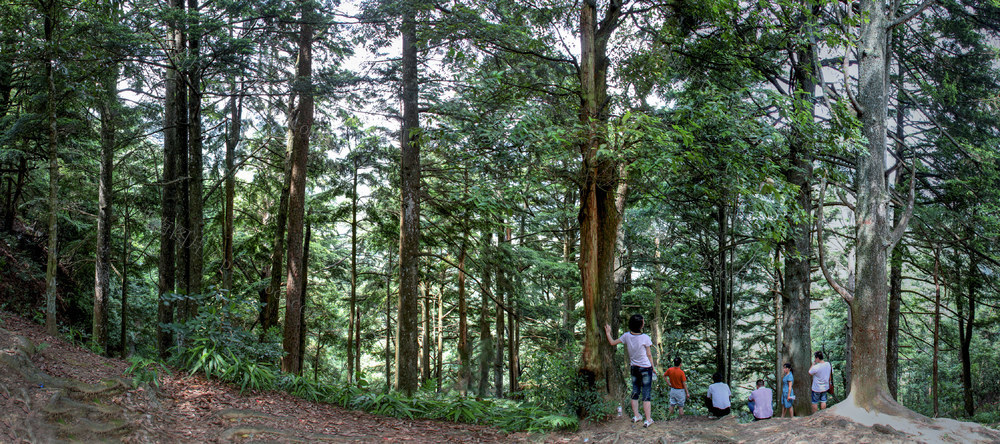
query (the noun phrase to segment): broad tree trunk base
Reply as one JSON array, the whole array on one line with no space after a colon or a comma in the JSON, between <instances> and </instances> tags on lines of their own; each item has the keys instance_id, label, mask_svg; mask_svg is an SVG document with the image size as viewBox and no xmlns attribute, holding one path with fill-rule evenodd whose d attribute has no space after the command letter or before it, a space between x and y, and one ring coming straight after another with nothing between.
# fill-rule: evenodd
<instances>
[{"instance_id":1,"label":"broad tree trunk base","mask_svg":"<svg viewBox=\"0 0 1000 444\"><path fill-rule=\"evenodd\" d=\"M854 394L857 390L853 390L845 400L822 412L818 415L835 415L844 417L862 425L889 428L912 435L921 441L930 442L1000 442L1000 431L990 429L975 423L958 421L950 419L933 419L913 411L895 401L887 390L881 391L867 407L859 405Z\"/></svg>"}]
</instances>

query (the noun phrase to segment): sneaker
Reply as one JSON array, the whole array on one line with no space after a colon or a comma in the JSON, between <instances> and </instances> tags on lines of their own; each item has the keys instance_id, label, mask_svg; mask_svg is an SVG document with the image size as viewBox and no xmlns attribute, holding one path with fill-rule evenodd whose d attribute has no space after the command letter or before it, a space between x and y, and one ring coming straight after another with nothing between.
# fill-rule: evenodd
<instances>
[{"instance_id":1,"label":"sneaker","mask_svg":"<svg viewBox=\"0 0 1000 444\"><path fill-rule=\"evenodd\" d=\"M641 421L642 421L643 418L640 416L635 416L632 418L632 422L635 423L637 423Z\"/></svg>"},{"instance_id":2,"label":"sneaker","mask_svg":"<svg viewBox=\"0 0 1000 444\"><path fill-rule=\"evenodd\" d=\"M650 419L648 419L643 423L643 427L646 428L648 428L654 421Z\"/></svg>"}]
</instances>

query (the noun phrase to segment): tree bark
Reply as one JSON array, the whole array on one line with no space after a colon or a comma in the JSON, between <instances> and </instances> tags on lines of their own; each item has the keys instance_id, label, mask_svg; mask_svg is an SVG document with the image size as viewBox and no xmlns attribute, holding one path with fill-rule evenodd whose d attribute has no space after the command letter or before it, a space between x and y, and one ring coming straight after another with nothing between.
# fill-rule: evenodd
<instances>
[{"instance_id":1,"label":"tree bark","mask_svg":"<svg viewBox=\"0 0 1000 444\"><path fill-rule=\"evenodd\" d=\"M784 272L781 304L783 308L781 357L783 361L793 364L793 372L799 372L794 379L793 392L800 395L793 402L794 411L804 416L811 412L810 399L807 395L811 388L806 371L810 366L812 358L810 324L812 235L812 145L808 127L815 119L816 58L815 45L810 38L801 39L802 43L791 48L793 91L793 113L797 120L792 126L787 163L784 173L786 181L797 189L795 198L796 208L801 217L789 218L789 235L782 246L784 261ZM803 34L810 35L815 18L803 4L798 24Z\"/></svg>"},{"instance_id":2,"label":"tree bark","mask_svg":"<svg viewBox=\"0 0 1000 444\"><path fill-rule=\"evenodd\" d=\"M92 329L92 338L106 356L110 354L108 348L108 303L110 299L111 235L112 197L113 156L116 142L117 83L118 75L117 64L105 68L108 74L102 78L104 97L100 105L101 137L101 150L98 192L98 205L97 238L95 260L95 286Z\"/></svg>"},{"instance_id":3,"label":"tree bark","mask_svg":"<svg viewBox=\"0 0 1000 444\"><path fill-rule=\"evenodd\" d=\"M957 301L960 343L960 358L962 369L963 401L965 412L970 417L975 414L975 405L973 395L971 360L970 349L974 331L976 296L979 290L979 268L978 261L973 254L970 254L970 266L968 276L967 290L968 312L967 319L963 313L963 296L961 292L955 292Z\"/></svg>"},{"instance_id":4,"label":"tree bark","mask_svg":"<svg viewBox=\"0 0 1000 444\"><path fill-rule=\"evenodd\" d=\"M307 220L306 224L302 258L301 292L299 305L300 313L299 317L301 324L299 331L299 360L298 364L300 375L303 370L304 361L304 357L306 353L306 346L305 341L307 329L305 314L307 303L308 276L309 256L311 237L311 220Z\"/></svg>"},{"instance_id":5,"label":"tree bark","mask_svg":"<svg viewBox=\"0 0 1000 444\"><path fill-rule=\"evenodd\" d=\"M607 72L609 61L607 54L607 42L620 23L622 1L614 0L609 3L599 27L597 15L597 2L587 0L581 3L580 18L580 48L579 75L581 86L579 120L585 131L580 147L582 162L581 166L580 245L579 265L584 308L585 328L580 373L588 387L595 387L598 381L603 382L604 393L608 399L617 399L622 391L624 383L619 372L615 371L614 351L604 337L603 326L611 322L614 296L614 260L626 189L622 185L618 161L611 156L599 154L599 149L607 144L604 136L607 119Z\"/></svg>"},{"instance_id":6,"label":"tree bark","mask_svg":"<svg viewBox=\"0 0 1000 444\"><path fill-rule=\"evenodd\" d=\"M886 371L887 294L886 251L890 240L887 213L888 198L885 183L886 132L887 27L885 6L883 0L861 0L861 16L868 18L860 24L861 33L859 43L859 88L858 101L861 108L862 134L868 144L857 160L856 185L856 254L857 288L850 305L853 326L851 395L846 400L862 408L889 412L893 411L906 412L903 408L893 400L888 390Z\"/></svg>"},{"instance_id":7,"label":"tree bark","mask_svg":"<svg viewBox=\"0 0 1000 444\"><path fill-rule=\"evenodd\" d=\"M46 107L48 130L48 144L47 151L49 164L48 227L48 237L46 271L46 331L51 336L56 336L58 332L58 327L56 315L57 307L58 241L58 217L59 162L58 155L58 131L56 111L55 52L54 36L56 25L55 15L57 6L55 0L50 0L45 3L44 20L46 74L47 86L47 103Z\"/></svg>"},{"instance_id":8,"label":"tree bark","mask_svg":"<svg viewBox=\"0 0 1000 444\"><path fill-rule=\"evenodd\" d=\"M171 294L175 292L176 282L176 248L177 190L179 146L179 97L182 86L176 64L178 60L178 42L182 42L180 28L177 23L171 21L168 25L168 41L165 46L168 60L165 76L164 154L162 179L160 249L158 267L157 348L161 358L166 358L173 341L173 334L162 326L173 322L174 310ZM169 0L168 4L170 8L183 9L182 0Z\"/></svg>"},{"instance_id":9,"label":"tree bark","mask_svg":"<svg viewBox=\"0 0 1000 444\"><path fill-rule=\"evenodd\" d=\"M270 273L270 280L261 302L261 334L266 333L271 328L278 325L279 297L281 290L281 284L284 276L282 263L284 258L287 225L288 205L291 180L292 163L291 152L293 134L289 130L288 139L288 145L284 158L284 169L282 179L282 184L277 211L274 216L275 222L275 233L272 243ZM294 113L294 100L291 100L289 110L289 121L292 121Z\"/></svg>"},{"instance_id":10,"label":"tree bark","mask_svg":"<svg viewBox=\"0 0 1000 444\"><path fill-rule=\"evenodd\" d=\"M299 99L298 105L293 112L289 127L292 134L291 143L291 178L289 192L286 298L286 306L283 342L283 349L286 354L282 360L282 371L298 375L301 374L301 331L304 327L302 315L302 302L304 277L303 248L304 211L306 192L306 178L311 126L313 125L314 105L312 79L312 51L313 27L316 19L312 3L306 0L297 3L302 8L295 82L293 89Z\"/></svg>"},{"instance_id":11,"label":"tree bark","mask_svg":"<svg viewBox=\"0 0 1000 444\"><path fill-rule=\"evenodd\" d=\"M898 400L899 364L899 326L902 295L902 268L904 243L900 241L892 250L890 258L889 297L886 368L888 388L892 397ZM903 142L905 137L904 124L905 109L901 100L904 94L900 93L897 100L896 119L896 135L897 147L896 151L901 157L904 146ZM895 188L900 191L904 185L903 174L906 169L901 167L896 170L895 181ZM893 213L893 226L898 225L902 219L905 209L896 207ZM901 88L902 84L896 87Z\"/></svg>"},{"instance_id":12,"label":"tree bark","mask_svg":"<svg viewBox=\"0 0 1000 444\"><path fill-rule=\"evenodd\" d=\"M401 200L400 223L400 284L397 320L398 329L396 388L407 395L411 395L417 389L418 375L417 360L419 347L417 338L419 266L420 224L420 198L421 178L418 97L418 77L415 2L407 1L404 5L401 29L402 39L402 82L403 122L401 130Z\"/></svg>"},{"instance_id":13,"label":"tree bark","mask_svg":"<svg viewBox=\"0 0 1000 444\"><path fill-rule=\"evenodd\" d=\"M222 282L223 289L232 292L233 281L232 281L234 262L234 210L236 169L235 164L235 151L241 137L242 107L243 101L242 96L237 94L236 80L234 80L229 103L231 118L229 130L226 140L225 169L226 173L225 182L223 241Z\"/></svg>"},{"instance_id":14,"label":"tree bark","mask_svg":"<svg viewBox=\"0 0 1000 444\"><path fill-rule=\"evenodd\" d=\"M189 108L188 129L189 152L188 163L188 230L188 296L201 294L204 264L203 257L203 145L201 115L201 81L202 71L200 58L200 38L192 32L188 37L189 56L193 61L188 76ZM190 320L197 315L198 304L189 298L186 316ZM199 11L199 0L188 0L188 12L195 17Z\"/></svg>"},{"instance_id":15,"label":"tree bark","mask_svg":"<svg viewBox=\"0 0 1000 444\"><path fill-rule=\"evenodd\" d=\"M729 371L729 335L730 331L729 324L730 319L728 315L729 309L727 252L728 236L728 224L727 205L724 198L717 203L716 214L717 229L716 238L717 239L715 289L716 297L714 303L716 319L716 328L715 361L716 371L722 374L723 379L727 384L731 383Z\"/></svg>"}]
</instances>

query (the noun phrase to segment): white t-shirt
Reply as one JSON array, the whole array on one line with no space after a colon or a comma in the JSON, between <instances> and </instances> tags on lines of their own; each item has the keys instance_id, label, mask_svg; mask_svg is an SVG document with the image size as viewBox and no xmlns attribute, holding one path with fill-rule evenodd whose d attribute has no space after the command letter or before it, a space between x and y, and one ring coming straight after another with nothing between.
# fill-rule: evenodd
<instances>
[{"instance_id":1,"label":"white t-shirt","mask_svg":"<svg viewBox=\"0 0 1000 444\"><path fill-rule=\"evenodd\" d=\"M712 383L708 388L707 397L711 399L713 407L720 409L730 408L731 404L730 398L731 396L731 391L729 386L723 382Z\"/></svg>"},{"instance_id":2,"label":"white t-shirt","mask_svg":"<svg viewBox=\"0 0 1000 444\"><path fill-rule=\"evenodd\" d=\"M646 346L652 346L651 338L645 334L633 334L630 332L626 332L619 338L625 345L629 355L630 365L645 368L652 366L646 352Z\"/></svg>"},{"instance_id":3,"label":"white t-shirt","mask_svg":"<svg viewBox=\"0 0 1000 444\"><path fill-rule=\"evenodd\" d=\"M831 364L828 362L823 362L818 364L814 364L809 370L809 374L813 376L811 390L814 392L825 392L829 389L832 370Z\"/></svg>"}]
</instances>

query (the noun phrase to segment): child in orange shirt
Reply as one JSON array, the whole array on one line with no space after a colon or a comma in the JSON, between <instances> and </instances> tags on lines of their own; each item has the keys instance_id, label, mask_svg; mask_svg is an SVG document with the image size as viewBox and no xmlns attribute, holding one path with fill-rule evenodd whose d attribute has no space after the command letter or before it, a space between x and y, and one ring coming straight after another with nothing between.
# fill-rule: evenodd
<instances>
[{"instance_id":1,"label":"child in orange shirt","mask_svg":"<svg viewBox=\"0 0 1000 444\"><path fill-rule=\"evenodd\" d=\"M683 370L680 368L682 361L678 356L673 360L674 366L667 369L664 374L670 388L669 401L669 409L668 414L672 416L675 405L678 409L678 416L683 415L684 406L689 395L688 389L686 383L686 376Z\"/></svg>"}]
</instances>

